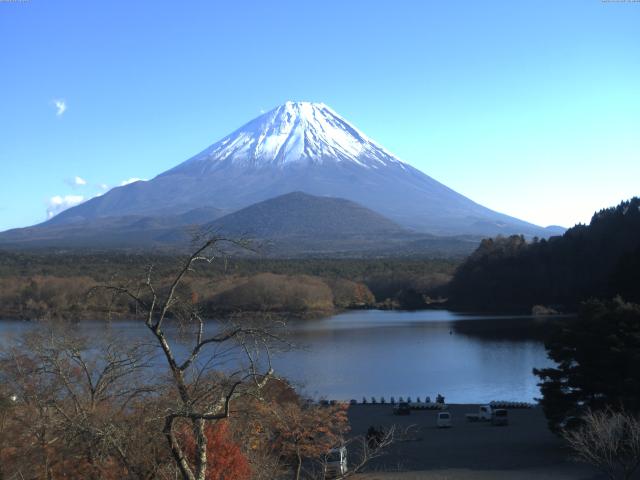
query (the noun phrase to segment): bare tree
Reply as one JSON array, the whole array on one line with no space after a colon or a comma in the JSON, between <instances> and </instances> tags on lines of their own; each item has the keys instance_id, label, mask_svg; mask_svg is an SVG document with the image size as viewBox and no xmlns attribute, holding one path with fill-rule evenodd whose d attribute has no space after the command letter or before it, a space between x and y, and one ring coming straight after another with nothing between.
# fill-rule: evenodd
<instances>
[{"instance_id":1,"label":"bare tree","mask_svg":"<svg viewBox=\"0 0 640 480\"><path fill-rule=\"evenodd\" d=\"M286 417L276 414L279 425L275 430L279 433L281 452L284 456L295 459L293 473L295 479L322 480L327 479L327 455L333 447L345 446L348 453L348 471L338 478L347 478L362 472L376 459L386 454L388 449L396 440L396 426L392 425L381 431L373 438L364 435L360 435L345 439L343 435L349 429L345 406L311 406L306 409L301 409L292 404L282 412Z\"/></svg>"},{"instance_id":2,"label":"bare tree","mask_svg":"<svg viewBox=\"0 0 640 480\"><path fill-rule=\"evenodd\" d=\"M156 465L148 464L143 468L138 454L139 448L130 441L132 434L130 412L133 404L155 391L154 386L142 381L139 374L146 370L148 353L142 345L130 346L117 341L100 340L97 345L88 343L85 339L64 325L45 324L38 330L28 333L23 339L4 351L0 363L0 377L14 397L11 419L13 447L41 461L16 462L15 472L24 475L30 470L33 477L51 478L56 468L73 472L86 478L108 478L103 467L113 471L114 459L126 469L127 475L120 473L119 478L152 478L158 469Z\"/></svg>"},{"instance_id":3,"label":"bare tree","mask_svg":"<svg viewBox=\"0 0 640 480\"><path fill-rule=\"evenodd\" d=\"M373 440L364 436L358 436L350 439L347 445L349 449L351 460L351 465L348 473L343 477L345 478L361 472L374 460L386 454L389 447L396 442L396 426L392 425L379 433L382 434Z\"/></svg>"},{"instance_id":4,"label":"bare tree","mask_svg":"<svg viewBox=\"0 0 640 480\"><path fill-rule=\"evenodd\" d=\"M324 465L323 461L331 448L343 444L343 436L349 429L346 404L342 404L322 406L300 400L289 402L273 402L263 407L272 420L270 428L274 435L271 443L279 450L279 456L293 467L295 480L303 478L313 478L318 475L313 470L324 470ZM312 470L306 472L305 465Z\"/></svg>"},{"instance_id":5,"label":"bare tree","mask_svg":"<svg viewBox=\"0 0 640 480\"><path fill-rule=\"evenodd\" d=\"M123 296L132 301L161 351L169 371L175 395L175 402L167 407L164 413L163 433L182 480L205 480L207 473L207 440L205 429L206 423L228 418L232 413L232 401L242 395L259 396L261 390L273 375L270 358L270 346L279 339L267 326L229 320L219 325L210 333L196 305L181 290L185 278L200 264L210 264L220 255L219 247L230 241L216 236L207 240L186 259L166 288L158 288L152 279L153 267L148 269L145 281L140 286L120 285L105 285L97 288L112 292L115 298ZM180 440L186 427L195 441L195 455L189 459ZM171 324L180 326L184 334L181 339L168 334Z\"/></svg>"},{"instance_id":6,"label":"bare tree","mask_svg":"<svg viewBox=\"0 0 640 480\"><path fill-rule=\"evenodd\" d=\"M592 464L608 476L611 480L620 479L629 480L640 465L640 419L624 411L615 411L611 409L600 411L588 411L582 418L584 424L577 429L564 431L563 435L579 459Z\"/></svg>"},{"instance_id":7,"label":"bare tree","mask_svg":"<svg viewBox=\"0 0 640 480\"><path fill-rule=\"evenodd\" d=\"M49 407L52 399L58 395L59 389L52 378L39 374L40 370L37 360L22 348L14 347L3 353L0 376L2 383L15 399L11 414L5 421L3 436L3 440L11 438L12 442L3 449L0 461L7 470L16 471L21 475L30 473L33 478L49 478L52 465L51 447L59 443L59 420ZM22 449L21 455L16 454L16 444ZM30 462L24 462L23 457L28 457Z\"/></svg>"},{"instance_id":8,"label":"bare tree","mask_svg":"<svg viewBox=\"0 0 640 480\"><path fill-rule=\"evenodd\" d=\"M7 444L6 438L10 419L13 413L13 409L16 397L5 383L1 381L1 375L0 377L0 480L4 480L5 476L5 469L3 463L3 454Z\"/></svg>"}]
</instances>

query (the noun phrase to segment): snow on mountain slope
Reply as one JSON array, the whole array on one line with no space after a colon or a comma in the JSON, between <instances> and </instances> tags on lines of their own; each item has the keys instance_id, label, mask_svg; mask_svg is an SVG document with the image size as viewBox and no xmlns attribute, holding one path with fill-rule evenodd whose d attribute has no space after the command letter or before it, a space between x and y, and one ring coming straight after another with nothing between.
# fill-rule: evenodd
<instances>
[{"instance_id":1,"label":"snow on mountain slope","mask_svg":"<svg viewBox=\"0 0 640 480\"><path fill-rule=\"evenodd\" d=\"M289 101L255 119L221 140L170 172L199 167L203 173L224 165L230 165L259 168L269 166L285 167L290 164L299 163L322 164L326 162L350 162L366 168L376 168L392 164L403 165L405 164L368 137L323 103L299 102Z\"/></svg>"},{"instance_id":2,"label":"snow on mountain slope","mask_svg":"<svg viewBox=\"0 0 640 480\"><path fill-rule=\"evenodd\" d=\"M437 235L471 234L475 235L518 234L545 237L550 235L543 228L489 209L473 201L395 157L323 103L288 102L251 121L186 161L148 181L115 188L107 193L61 213L46 223L51 225L76 224L100 218L142 215L161 217L180 214L203 207L214 208L229 213L262 201L297 191L316 196L342 198L358 203L392 220L405 228Z\"/></svg>"}]
</instances>

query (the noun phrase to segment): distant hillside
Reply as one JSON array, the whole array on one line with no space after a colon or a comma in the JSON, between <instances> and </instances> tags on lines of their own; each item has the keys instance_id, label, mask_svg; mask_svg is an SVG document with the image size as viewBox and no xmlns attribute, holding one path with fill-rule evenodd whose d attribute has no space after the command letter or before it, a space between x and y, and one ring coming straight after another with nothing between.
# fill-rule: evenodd
<instances>
[{"instance_id":1,"label":"distant hillside","mask_svg":"<svg viewBox=\"0 0 640 480\"><path fill-rule=\"evenodd\" d=\"M261 254L274 257L301 257L309 255L319 257L384 256L459 256L469 254L481 240L477 237L440 237L406 230L387 218L361 205L345 199L315 196L299 192L293 192L255 204L221 218L205 226L205 229L227 237L257 240Z\"/></svg>"},{"instance_id":2,"label":"distant hillside","mask_svg":"<svg viewBox=\"0 0 640 480\"><path fill-rule=\"evenodd\" d=\"M227 213L214 207L204 207L191 210L182 214L151 217L139 216L101 217L90 220L78 218L70 222L62 224L52 221L29 227L10 230L0 233L0 248L27 250L34 249L80 249L89 250L173 248L180 243L187 244L190 231ZM168 242L162 239L167 236L171 238Z\"/></svg>"},{"instance_id":3,"label":"distant hillside","mask_svg":"<svg viewBox=\"0 0 640 480\"><path fill-rule=\"evenodd\" d=\"M394 222L381 215L354 202L345 199L315 196L299 192L293 192L255 204L225 216L211 223L208 227L232 236L247 235L254 238L271 239L295 236L328 239L333 239L353 235L407 234L407 231Z\"/></svg>"},{"instance_id":4,"label":"distant hillside","mask_svg":"<svg viewBox=\"0 0 640 480\"><path fill-rule=\"evenodd\" d=\"M460 307L490 310L515 308L528 309L537 304L563 306L570 309L575 308L580 301L593 297L608 298L621 294L628 301L640 302L640 198L634 198L615 207L602 210L596 213L588 226L578 225L570 229L562 236L529 243L520 236L483 240L480 246L458 269L448 288L448 294L452 303Z\"/></svg>"},{"instance_id":5,"label":"distant hillside","mask_svg":"<svg viewBox=\"0 0 640 480\"><path fill-rule=\"evenodd\" d=\"M32 227L0 233L0 248L16 250L31 250L35 249L92 251L101 250L158 251L183 251L192 248L193 234L203 231L233 239L248 239L259 256L293 258L307 256L345 258L381 256L386 257L403 257L412 256L447 257L468 255L478 244L481 238L472 236L440 237L406 230L387 218L354 202L345 199L314 196L298 192L294 192L255 204L220 218L222 210L211 208L201 208L178 215L159 217L129 216L125 217L104 217L93 220L78 219L69 223L48 222ZM231 253L242 256L252 254L242 249Z\"/></svg>"}]
</instances>

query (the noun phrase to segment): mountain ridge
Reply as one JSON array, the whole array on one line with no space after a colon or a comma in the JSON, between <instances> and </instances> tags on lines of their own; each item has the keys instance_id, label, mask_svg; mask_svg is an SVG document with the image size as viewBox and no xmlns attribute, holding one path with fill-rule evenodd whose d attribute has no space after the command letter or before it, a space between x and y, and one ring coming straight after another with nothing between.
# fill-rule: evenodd
<instances>
[{"instance_id":1,"label":"mountain ridge","mask_svg":"<svg viewBox=\"0 0 640 480\"><path fill-rule=\"evenodd\" d=\"M202 215L212 218L220 213L216 210L202 209L171 217L107 217L68 224L40 226L10 231L0 236L0 247L8 250L33 249L58 250L68 248L90 250L120 249L133 251L148 250L160 251L187 250L192 244L194 236L211 235L249 242L252 251L234 250L237 255L258 255L268 257L344 257L439 256L464 255L470 253L480 241L480 237L470 238L438 237L408 231L390 220L352 201L337 198L312 196L301 192L294 192L267 200L204 223Z\"/></svg>"},{"instance_id":2,"label":"mountain ridge","mask_svg":"<svg viewBox=\"0 0 640 480\"><path fill-rule=\"evenodd\" d=\"M141 181L115 188L104 194L63 212L40 225L45 228L127 217L177 217L199 209L214 209L226 215L254 204L292 192L303 192L312 196L342 198L359 204L414 232L445 236L468 235L480 236L520 234L543 237L558 233L489 209L456 192L394 156L324 104L305 102L288 102L256 118L187 160L147 181Z\"/></svg>"},{"instance_id":3,"label":"mountain ridge","mask_svg":"<svg viewBox=\"0 0 640 480\"><path fill-rule=\"evenodd\" d=\"M408 233L405 229L383 216L351 201L332 197L319 197L300 192L291 192L250 206L222 217L206 225L204 229L210 229L228 235L248 235L264 239L306 235L325 239L351 235L372 235Z\"/></svg>"}]
</instances>

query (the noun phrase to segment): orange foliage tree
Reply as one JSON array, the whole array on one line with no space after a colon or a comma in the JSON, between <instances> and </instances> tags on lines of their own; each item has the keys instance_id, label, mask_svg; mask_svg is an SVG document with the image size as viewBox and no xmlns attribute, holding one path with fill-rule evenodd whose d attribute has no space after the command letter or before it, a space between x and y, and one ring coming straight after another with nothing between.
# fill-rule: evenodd
<instances>
[{"instance_id":1,"label":"orange foliage tree","mask_svg":"<svg viewBox=\"0 0 640 480\"><path fill-rule=\"evenodd\" d=\"M233 440L227 420L222 420L216 423L208 424L205 429L205 434L207 438L207 469L206 480L248 480L251 476L251 470L249 462L238 444ZM180 431L185 454L195 463L196 443L191 429L185 428Z\"/></svg>"},{"instance_id":2,"label":"orange foliage tree","mask_svg":"<svg viewBox=\"0 0 640 480\"><path fill-rule=\"evenodd\" d=\"M344 443L343 435L347 433L349 429L347 414L347 406L343 404L321 406L298 402L288 402L283 404L271 404L264 407L271 409L273 422L272 427L274 445L278 448L282 457L295 466L295 478L299 480L304 463L316 464L322 460L329 450Z\"/></svg>"}]
</instances>

